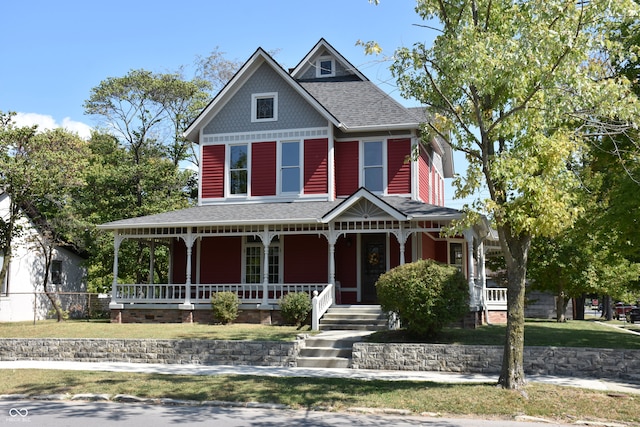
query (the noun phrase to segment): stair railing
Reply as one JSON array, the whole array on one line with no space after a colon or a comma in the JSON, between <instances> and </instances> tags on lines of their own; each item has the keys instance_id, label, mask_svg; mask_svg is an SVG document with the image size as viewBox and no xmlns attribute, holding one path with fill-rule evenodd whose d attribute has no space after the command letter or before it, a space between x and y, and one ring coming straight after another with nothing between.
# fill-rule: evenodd
<instances>
[{"instance_id":1,"label":"stair railing","mask_svg":"<svg viewBox=\"0 0 640 427\"><path fill-rule=\"evenodd\" d=\"M329 284L319 295L317 290L313 291L312 306L312 330L316 331L320 329L319 328L320 319L333 304L333 284Z\"/></svg>"}]
</instances>

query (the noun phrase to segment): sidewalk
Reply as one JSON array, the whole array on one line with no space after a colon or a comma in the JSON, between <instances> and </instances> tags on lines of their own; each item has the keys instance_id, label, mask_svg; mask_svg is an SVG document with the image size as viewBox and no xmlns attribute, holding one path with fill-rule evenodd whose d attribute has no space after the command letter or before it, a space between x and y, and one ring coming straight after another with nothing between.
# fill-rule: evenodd
<instances>
[{"instance_id":1,"label":"sidewalk","mask_svg":"<svg viewBox=\"0 0 640 427\"><path fill-rule=\"evenodd\" d=\"M221 365L217 366L180 364L160 364L104 362L34 361L0 361L0 370L33 369L83 371L97 371L186 375L241 375L325 378L342 378L368 380L403 381L427 381L439 383L497 383L498 375L492 375L442 372L365 370L318 368L296 368L252 366L233 366ZM620 381L597 379L561 377L551 376L529 375L526 378L528 382L533 382L575 387L617 393L629 393L640 394L640 383L627 383Z\"/></svg>"}]
</instances>

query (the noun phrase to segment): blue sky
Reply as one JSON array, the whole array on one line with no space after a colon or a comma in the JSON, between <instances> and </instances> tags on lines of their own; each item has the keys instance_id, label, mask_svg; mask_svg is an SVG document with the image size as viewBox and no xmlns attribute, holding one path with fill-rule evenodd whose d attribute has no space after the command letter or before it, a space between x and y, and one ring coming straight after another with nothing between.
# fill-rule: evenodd
<instances>
[{"instance_id":1,"label":"blue sky","mask_svg":"<svg viewBox=\"0 0 640 427\"><path fill-rule=\"evenodd\" d=\"M405 105L416 104L400 98L388 69L390 62L383 61L381 57L366 56L357 41L376 40L384 50L383 54L391 55L396 48L419 42L430 43L434 35L432 31L418 26L423 22L414 10L415 0L382 0L379 6L373 6L366 0L325 0L321 2L301 0L183 0L179 2L136 0L87 1L83 0L30 0L5 2L2 8L3 19L0 28L0 39L2 43L0 71L0 111L18 111L24 123L38 123L43 127L63 126L84 135L95 123L92 117L84 115L83 106L92 88L108 77L119 77L134 69L144 69L156 72L172 72L183 66L190 71L197 56L206 56L217 47L227 58L244 62L259 47L276 52L275 59L285 67L294 67L322 36L374 82ZM462 202L451 200L454 191L447 187L447 206L460 207ZM456 169L461 172L461 158L456 155Z\"/></svg>"}]
</instances>

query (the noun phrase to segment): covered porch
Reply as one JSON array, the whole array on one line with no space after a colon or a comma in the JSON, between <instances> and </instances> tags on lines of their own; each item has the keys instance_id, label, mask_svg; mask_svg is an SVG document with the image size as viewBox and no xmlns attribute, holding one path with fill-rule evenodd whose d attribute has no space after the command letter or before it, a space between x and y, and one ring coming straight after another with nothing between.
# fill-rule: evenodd
<instances>
[{"instance_id":1,"label":"covered porch","mask_svg":"<svg viewBox=\"0 0 640 427\"><path fill-rule=\"evenodd\" d=\"M310 202L290 203L286 212L281 204L201 206L177 212L119 221L101 226L114 232L114 276L110 306L113 322L144 321L169 321L198 322L209 321L211 294L228 290L238 295L242 310L253 322L278 323L279 299L290 292L306 292L313 297L312 328L317 329L320 319L329 307L338 304L376 303L374 282L379 274L404 263L426 258L457 265L469 279L470 309L479 312L486 308L488 291L484 274L484 236L481 228L475 227L456 237L442 237L440 232L459 216L459 212L397 197L380 198L364 189L348 198L332 202ZM119 248L126 239L144 242L149 248L149 283L122 283L118 280ZM168 283L154 283L155 249L161 245L169 249ZM243 215L250 216L250 221L242 219ZM172 311L172 316L161 315Z\"/></svg>"}]
</instances>

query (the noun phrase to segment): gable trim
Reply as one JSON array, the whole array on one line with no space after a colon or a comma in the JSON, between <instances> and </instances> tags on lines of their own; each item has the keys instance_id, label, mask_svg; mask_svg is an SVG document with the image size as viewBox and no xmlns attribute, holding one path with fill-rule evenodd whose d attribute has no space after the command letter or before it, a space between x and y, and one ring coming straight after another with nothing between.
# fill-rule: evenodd
<instances>
[{"instance_id":1,"label":"gable trim","mask_svg":"<svg viewBox=\"0 0 640 427\"><path fill-rule=\"evenodd\" d=\"M396 220L401 221L405 221L409 219L407 216L390 205L365 188L363 186L333 209L325 214L321 219L324 224L332 221L347 211L357 203L363 199L368 201L383 211Z\"/></svg>"},{"instance_id":2,"label":"gable trim","mask_svg":"<svg viewBox=\"0 0 640 427\"><path fill-rule=\"evenodd\" d=\"M266 52L262 48L258 48L256 51L225 86L202 111L183 133L183 136L192 142L199 143L201 130L233 96L260 66L265 63L270 67L287 83L307 102L326 119L335 126L342 124L321 104L290 75Z\"/></svg>"},{"instance_id":3,"label":"gable trim","mask_svg":"<svg viewBox=\"0 0 640 427\"><path fill-rule=\"evenodd\" d=\"M291 72L291 77L296 78L303 70L307 65L315 65L315 61L311 60L320 53L322 49L328 50L333 57L344 64L348 66L349 70L354 72L357 77L364 81L369 81L369 79L363 74L341 54L330 44L322 37L311 50L299 63Z\"/></svg>"}]
</instances>

